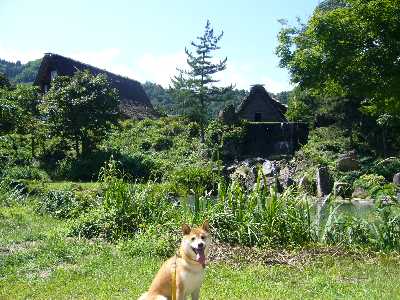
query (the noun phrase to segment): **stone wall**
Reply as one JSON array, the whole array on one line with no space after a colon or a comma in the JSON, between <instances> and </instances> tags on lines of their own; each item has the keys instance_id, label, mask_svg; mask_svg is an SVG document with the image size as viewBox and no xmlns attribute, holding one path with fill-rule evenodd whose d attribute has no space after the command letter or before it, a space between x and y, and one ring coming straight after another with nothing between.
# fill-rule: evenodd
<instances>
[{"instance_id":1,"label":"stone wall","mask_svg":"<svg viewBox=\"0 0 400 300\"><path fill-rule=\"evenodd\" d=\"M246 123L246 132L244 140L243 156L255 156L266 157L278 155L292 155L295 151L299 149L300 145L307 143L308 133L308 126L304 123Z\"/></svg>"}]
</instances>

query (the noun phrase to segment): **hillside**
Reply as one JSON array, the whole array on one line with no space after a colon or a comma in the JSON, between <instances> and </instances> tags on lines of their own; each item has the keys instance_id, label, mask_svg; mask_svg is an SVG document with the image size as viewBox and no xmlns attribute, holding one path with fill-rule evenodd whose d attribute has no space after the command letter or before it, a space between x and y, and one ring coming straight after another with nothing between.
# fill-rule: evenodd
<instances>
[{"instance_id":1,"label":"hillside","mask_svg":"<svg viewBox=\"0 0 400 300\"><path fill-rule=\"evenodd\" d=\"M39 59L23 64L19 61L15 62L15 63L0 59L0 73L4 73L11 82L16 83L32 83L34 80L38 71L42 59Z\"/></svg>"}]
</instances>

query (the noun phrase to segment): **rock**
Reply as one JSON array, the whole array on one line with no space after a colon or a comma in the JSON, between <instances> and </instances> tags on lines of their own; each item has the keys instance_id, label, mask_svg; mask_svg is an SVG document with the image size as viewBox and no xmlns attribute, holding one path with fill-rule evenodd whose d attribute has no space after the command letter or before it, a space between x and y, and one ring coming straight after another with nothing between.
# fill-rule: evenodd
<instances>
[{"instance_id":1,"label":"rock","mask_svg":"<svg viewBox=\"0 0 400 300\"><path fill-rule=\"evenodd\" d=\"M332 181L327 167L319 167L316 172L317 190L317 196L322 197L331 193L332 189Z\"/></svg>"},{"instance_id":2,"label":"rock","mask_svg":"<svg viewBox=\"0 0 400 300\"><path fill-rule=\"evenodd\" d=\"M351 195L351 185L347 183L343 182L335 182L334 185L333 189L334 193L334 196L338 197L349 198Z\"/></svg>"},{"instance_id":3,"label":"rock","mask_svg":"<svg viewBox=\"0 0 400 300\"><path fill-rule=\"evenodd\" d=\"M338 160L336 164L336 169L340 171L346 172L350 171L354 171L360 169L360 165L358 161L355 159L351 157L343 157Z\"/></svg>"},{"instance_id":4,"label":"rock","mask_svg":"<svg viewBox=\"0 0 400 300\"><path fill-rule=\"evenodd\" d=\"M356 198L365 199L369 197L369 196L368 192L364 190L364 189L360 187L356 187L352 194L352 198Z\"/></svg>"},{"instance_id":5,"label":"rock","mask_svg":"<svg viewBox=\"0 0 400 300\"><path fill-rule=\"evenodd\" d=\"M396 173L393 178L393 183L398 186L400 186L400 172L398 173Z\"/></svg>"},{"instance_id":6,"label":"rock","mask_svg":"<svg viewBox=\"0 0 400 300\"><path fill-rule=\"evenodd\" d=\"M272 161L266 160L262 165L262 171L265 176L271 176L275 175L279 172L279 168L276 163Z\"/></svg>"},{"instance_id":7,"label":"rock","mask_svg":"<svg viewBox=\"0 0 400 300\"><path fill-rule=\"evenodd\" d=\"M352 150L348 152L339 156L341 158L350 158L355 160L359 159L357 158L357 154L355 150Z\"/></svg>"},{"instance_id":8,"label":"rock","mask_svg":"<svg viewBox=\"0 0 400 300\"><path fill-rule=\"evenodd\" d=\"M295 184L295 181L292 179L290 167L286 166L280 171L279 176L279 181L280 181L282 185L285 189Z\"/></svg>"},{"instance_id":9,"label":"rock","mask_svg":"<svg viewBox=\"0 0 400 300\"><path fill-rule=\"evenodd\" d=\"M237 181L244 185L247 189L249 189L253 187L256 181L256 177L254 173L254 167L252 168L244 165L240 165L230 176L231 180L233 181Z\"/></svg>"}]
</instances>

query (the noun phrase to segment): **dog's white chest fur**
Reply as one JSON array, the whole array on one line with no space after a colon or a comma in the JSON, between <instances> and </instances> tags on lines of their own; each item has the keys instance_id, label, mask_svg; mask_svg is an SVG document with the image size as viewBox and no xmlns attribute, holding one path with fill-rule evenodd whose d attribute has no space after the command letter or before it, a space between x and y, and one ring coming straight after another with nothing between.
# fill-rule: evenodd
<instances>
[{"instance_id":1,"label":"dog's white chest fur","mask_svg":"<svg viewBox=\"0 0 400 300\"><path fill-rule=\"evenodd\" d=\"M202 270L198 272L193 271L189 270L183 270L180 274L180 278L183 283L184 288L185 286L185 296L189 295L200 288L204 277L204 271Z\"/></svg>"}]
</instances>

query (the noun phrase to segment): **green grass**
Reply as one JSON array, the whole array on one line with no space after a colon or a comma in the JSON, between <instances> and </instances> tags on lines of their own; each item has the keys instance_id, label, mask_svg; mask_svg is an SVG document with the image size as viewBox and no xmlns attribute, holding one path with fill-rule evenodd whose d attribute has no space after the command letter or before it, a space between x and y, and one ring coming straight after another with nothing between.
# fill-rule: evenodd
<instances>
[{"instance_id":1,"label":"green grass","mask_svg":"<svg viewBox=\"0 0 400 300\"><path fill-rule=\"evenodd\" d=\"M119 250L119 247L100 240L87 240L67 237L67 223L50 217L35 214L29 206L13 206L8 208L0 207L0 299L55 299L76 298L83 299L136 298L147 288L162 261L158 258L131 256ZM358 256L338 256L320 255L304 264L284 265L280 264L268 265L258 263L236 266L229 263L221 263L211 262L206 272L206 278L202 291L202 299L358 299L391 299L400 298L399 275L398 269L400 258L398 254L381 254L367 255L361 252Z\"/></svg>"}]
</instances>

